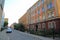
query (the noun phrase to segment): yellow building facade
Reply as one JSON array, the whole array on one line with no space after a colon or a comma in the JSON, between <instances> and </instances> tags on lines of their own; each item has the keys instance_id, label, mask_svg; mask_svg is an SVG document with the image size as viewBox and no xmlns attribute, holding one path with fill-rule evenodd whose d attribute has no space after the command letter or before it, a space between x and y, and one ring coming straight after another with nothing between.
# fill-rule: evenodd
<instances>
[{"instance_id":1,"label":"yellow building facade","mask_svg":"<svg viewBox=\"0 0 60 40\"><path fill-rule=\"evenodd\" d=\"M44 28L48 30L52 28L54 28L56 31L59 31L60 28L60 0L38 0L32 7L28 9L25 15L22 16L22 17L20 18L21 21L20 22L27 24L27 26L30 29L37 31L37 30L44 29ZM27 16L25 17L25 16ZM26 22L28 22L26 23ZM23 22L22 21L23 21Z\"/></svg>"}]
</instances>

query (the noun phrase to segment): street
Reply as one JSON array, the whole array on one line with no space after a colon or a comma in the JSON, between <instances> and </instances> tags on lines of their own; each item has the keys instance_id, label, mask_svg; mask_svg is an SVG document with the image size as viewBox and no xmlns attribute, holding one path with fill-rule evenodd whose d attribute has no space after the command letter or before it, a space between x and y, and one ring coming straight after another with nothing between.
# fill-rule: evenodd
<instances>
[{"instance_id":1,"label":"street","mask_svg":"<svg viewBox=\"0 0 60 40\"><path fill-rule=\"evenodd\" d=\"M4 38L0 40L54 40L51 38L49 38L38 36L26 33L15 30L14 29L12 33L6 33L6 30L5 30L3 31L2 32L2 38Z\"/></svg>"}]
</instances>

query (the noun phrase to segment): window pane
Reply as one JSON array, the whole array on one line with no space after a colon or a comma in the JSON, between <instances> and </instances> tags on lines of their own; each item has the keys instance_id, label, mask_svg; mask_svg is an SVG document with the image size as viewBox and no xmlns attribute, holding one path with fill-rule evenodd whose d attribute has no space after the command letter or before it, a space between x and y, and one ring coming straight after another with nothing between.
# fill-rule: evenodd
<instances>
[{"instance_id":1,"label":"window pane","mask_svg":"<svg viewBox=\"0 0 60 40\"><path fill-rule=\"evenodd\" d=\"M50 4L49 5L48 3L47 8L50 9Z\"/></svg>"},{"instance_id":2,"label":"window pane","mask_svg":"<svg viewBox=\"0 0 60 40\"><path fill-rule=\"evenodd\" d=\"M43 6L42 10L44 13L45 10Z\"/></svg>"},{"instance_id":3,"label":"window pane","mask_svg":"<svg viewBox=\"0 0 60 40\"><path fill-rule=\"evenodd\" d=\"M45 28L46 26L46 24L44 22L42 25L42 28Z\"/></svg>"},{"instance_id":4,"label":"window pane","mask_svg":"<svg viewBox=\"0 0 60 40\"><path fill-rule=\"evenodd\" d=\"M50 3L50 8L52 8L52 3Z\"/></svg>"},{"instance_id":5,"label":"window pane","mask_svg":"<svg viewBox=\"0 0 60 40\"><path fill-rule=\"evenodd\" d=\"M44 0L40 0L42 1L43 4L44 2Z\"/></svg>"},{"instance_id":6,"label":"window pane","mask_svg":"<svg viewBox=\"0 0 60 40\"><path fill-rule=\"evenodd\" d=\"M51 28L55 28L55 24L56 26L55 22L52 22L51 26L52 24Z\"/></svg>"},{"instance_id":7,"label":"window pane","mask_svg":"<svg viewBox=\"0 0 60 40\"><path fill-rule=\"evenodd\" d=\"M38 6L40 6L40 0L38 3Z\"/></svg>"},{"instance_id":8,"label":"window pane","mask_svg":"<svg viewBox=\"0 0 60 40\"><path fill-rule=\"evenodd\" d=\"M54 12L52 12L52 16L54 16Z\"/></svg>"},{"instance_id":9,"label":"window pane","mask_svg":"<svg viewBox=\"0 0 60 40\"><path fill-rule=\"evenodd\" d=\"M48 18L51 18L51 13L48 13Z\"/></svg>"},{"instance_id":10,"label":"window pane","mask_svg":"<svg viewBox=\"0 0 60 40\"><path fill-rule=\"evenodd\" d=\"M48 28L51 28L51 22L48 23Z\"/></svg>"},{"instance_id":11,"label":"window pane","mask_svg":"<svg viewBox=\"0 0 60 40\"><path fill-rule=\"evenodd\" d=\"M53 6L52 2L50 2L47 6L48 9L52 8Z\"/></svg>"},{"instance_id":12,"label":"window pane","mask_svg":"<svg viewBox=\"0 0 60 40\"><path fill-rule=\"evenodd\" d=\"M38 14L40 14L40 10L38 10Z\"/></svg>"},{"instance_id":13,"label":"window pane","mask_svg":"<svg viewBox=\"0 0 60 40\"><path fill-rule=\"evenodd\" d=\"M43 15L43 20L45 20L45 15Z\"/></svg>"}]
</instances>

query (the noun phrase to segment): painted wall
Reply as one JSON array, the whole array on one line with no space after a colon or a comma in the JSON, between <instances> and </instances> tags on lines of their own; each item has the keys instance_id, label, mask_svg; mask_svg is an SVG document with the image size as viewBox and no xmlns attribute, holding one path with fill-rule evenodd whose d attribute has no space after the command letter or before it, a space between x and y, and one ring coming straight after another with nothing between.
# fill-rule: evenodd
<instances>
[{"instance_id":1,"label":"painted wall","mask_svg":"<svg viewBox=\"0 0 60 40\"><path fill-rule=\"evenodd\" d=\"M60 0L56 0L57 4L58 12L59 18L60 16Z\"/></svg>"}]
</instances>

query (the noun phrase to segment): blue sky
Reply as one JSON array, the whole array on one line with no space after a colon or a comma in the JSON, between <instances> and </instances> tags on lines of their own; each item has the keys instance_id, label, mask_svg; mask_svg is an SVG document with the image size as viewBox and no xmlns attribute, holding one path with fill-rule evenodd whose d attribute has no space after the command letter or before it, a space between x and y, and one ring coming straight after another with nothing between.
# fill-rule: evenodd
<instances>
[{"instance_id":1,"label":"blue sky","mask_svg":"<svg viewBox=\"0 0 60 40\"><path fill-rule=\"evenodd\" d=\"M8 18L10 20L8 21L9 25L10 25L15 22L18 22L18 20L23 14L24 16L24 14L34 3L38 1L39 0L5 0L4 10L5 16L5 18Z\"/></svg>"}]
</instances>

